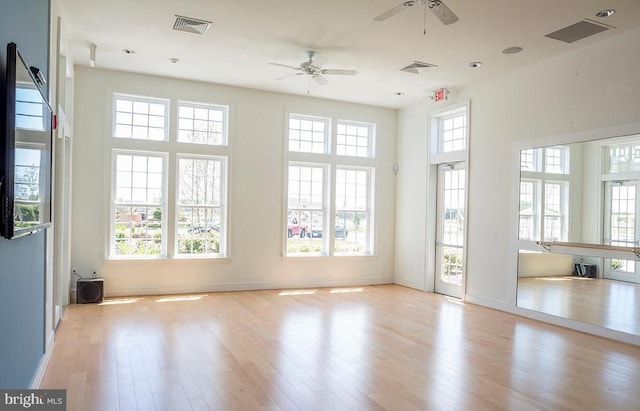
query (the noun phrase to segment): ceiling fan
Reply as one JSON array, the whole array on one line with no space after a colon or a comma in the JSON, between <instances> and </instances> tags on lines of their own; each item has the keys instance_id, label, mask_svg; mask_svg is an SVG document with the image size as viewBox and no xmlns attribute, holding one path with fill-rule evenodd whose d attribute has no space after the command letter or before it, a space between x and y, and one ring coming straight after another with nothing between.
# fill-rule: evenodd
<instances>
[{"instance_id":1,"label":"ceiling fan","mask_svg":"<svg viewBox=\"0 0 640 411\"><path fill-rule=\"evenodd\" d=\"M307 51L308 60L302 62L298 67L294 66L277 63L268 63L272 65L284 67L295 70L298 72L276 79L278 80L293 76L306 75L315 80L318 84L323 85L328 83L328 80L323 75L350 75L352 76L357 74L357 70L343 69L337 69L321 68L326 61L326 57L317 55L315 51Z\"/></svg>"},{"instance_id":2,"label":"ceiling fan","mask_svg":"<svg viewBox=\"0 0 640 411\"><path fill-rule=\"evenodd\" d=\"M405 9L413 6L417 4L423 4L428 7L431 11L443 24L447 25L452 24L459 20L457 16L440 0L408 0L395 7L377 16L372 20L378 21L382 21L387 19Z\"/></svg>"}]
</instances>

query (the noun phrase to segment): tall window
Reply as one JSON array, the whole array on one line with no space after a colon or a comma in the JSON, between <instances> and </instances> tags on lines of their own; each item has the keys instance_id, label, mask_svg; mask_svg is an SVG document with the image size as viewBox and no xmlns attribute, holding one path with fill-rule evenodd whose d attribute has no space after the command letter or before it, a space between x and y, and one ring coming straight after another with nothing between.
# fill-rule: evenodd
<instances>
[{"instance_id":1,"label":"tall window","mask_svg":"<svg viewBox=\"0 0 640 411\"><path fill-rule=\"evenodd\" d=\"M228 110L226 106L197 103L177 102L177 117L171 123L176 125L174 130L169 130L169 100L114 94L113 121L112 215L110 256L114 258L133 257L139 258L166 257L221 257L226 255L226 217L228 136L227 127ZM176 170L169 174L167 170Z\"/></svg>"},{"instance_id":2,"label":"tall window","mask_svg":"<svg viewBox=\"0 0 640 411\"><path fill-rule=\"evenodd\" d=\"M179 157L178 162L178 167L177 232L177 248L176 253L180 255L217 255L221 253L220 242L220 235L224 222L224 183L225 158Z\"/></svg>"},{"instance_id":3,"label":"tall window","mask_svg":"<svg viewBox=\"0 0 640 411\"><path fill-rule=\"evenodd\" d=\"M368 250L369 239L371 196L370 182L372 173L371 169L352 169L339 166L336 171L335 200L336 215L334 252L339 253L362 253ZM349 235L351 229L351 238Z\"/></svg>"},{"instance_id":4,"label":"tall window","mask_svg":"<svg viewBox=\"0 0 640 411\"><path fill-rule=\"evenodd\" d=\"M521 166L520 200L519 223L519 238L524 240L567 241L568 237L569 154L569 148L564 146L521 150Z\"/></svg>"},{"instance_id":5,"label":"tall window","mask_svg":"<svg viewBox=\"0 0 640 411\"><path fill-rule=\"evenodd\" d=\"M136 256L159 255L165 253L163 240L165 235L162 218L166 213L165 194L165 170L166 156L153 153L139 153L114 151L114 158L115 178L112 211L112 220L115 233L112 246L112 253L117 256Z\"/></svg>"},{"instance_id":6,"label":"tall window","mask_svg":"<svg viewBox=\"0 0 640 411\"><path fill-rule=\"evenodd\" d=\"M286 245L285 255L366 255L373 253L373 224L374 124L337 119L334 130L331 119L291 114L289 118L288 143L287 186Z\"/></svg>"}]
</instances>

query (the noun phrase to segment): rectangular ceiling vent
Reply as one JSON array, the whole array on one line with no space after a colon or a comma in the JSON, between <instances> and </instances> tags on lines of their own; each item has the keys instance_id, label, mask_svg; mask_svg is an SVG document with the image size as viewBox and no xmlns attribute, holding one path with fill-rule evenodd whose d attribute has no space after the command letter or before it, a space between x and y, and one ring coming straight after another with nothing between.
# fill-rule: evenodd
<instances>
[{"instance_id":1,"label":"rectangular ceiling vent","mask_svg":"<svg viewBox=\"0 0 640 411\"><path fill-rule=\"evenodd\" d=\"M587 19L545 35L547 37L566 42L571 43L607 30L615 27L594 22Z\"/></svg>"},{"instance_id":2,"label":"rectangular ceiling vent","mask_svg":"<svg viewBox=\"0 0 640 411\"><path fill-rule=\"evenodd\" d=\"M399 70L415 74L421 74L422 71L427 68L433 67L437 67L437 65L433 64L416 61L415 61L411 64L407 65Z\"/></svg>"},{"instance_id":3,"label":"rectangular ceiling vent","mask_svg":"<svg viewBox=\"0 0 640 411\"><path fill-rule=\"evenodd\" d=\"M174 23L173 30L186 32L200 35L204 35L208 30L213 22L198 19L175 15L176 19Z\"/></svg>"}]
</instances>

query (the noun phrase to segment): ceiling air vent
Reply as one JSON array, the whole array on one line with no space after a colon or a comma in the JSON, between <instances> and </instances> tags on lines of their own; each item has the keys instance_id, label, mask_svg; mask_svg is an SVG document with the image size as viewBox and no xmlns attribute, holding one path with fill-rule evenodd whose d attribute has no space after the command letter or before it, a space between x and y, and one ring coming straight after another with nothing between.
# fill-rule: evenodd
<instances>
[{"instance_id":1,"label":"ceiling air vent","mask_svg":"<svg viewBox=\"0 0 640 411\"><path fill-rule=\"evenodd\" d=\"M427 68L433 67L437 67L437 65L416 61L412 62L414 63L408 65L408 66L402 68L399 70L415 74L421 74L422 71Z\"/></svg>"},{"instance_id":2,"label":"ceiling air vent","mask_svg":"<svg viewBox=\"0 0 640 411\"><path fill-rule=\"evenodd\" d=\"M200 35L204 35L211 26L212 22L203 20L175 15L176 19L173 28L173 30L186 32Z\"/></svg>"},{"instance_id":3,"label":"ceiling air vent","mask_svg":"<svg viewBox=\"0 0 640 411\"><path fill-rule=\"evenodd\" d=\"M586 19L584 20L553 32L545 35L547 37L566 42L571 43L607 30L615 27L597 23Z\"/></svg>"}]
</instances>

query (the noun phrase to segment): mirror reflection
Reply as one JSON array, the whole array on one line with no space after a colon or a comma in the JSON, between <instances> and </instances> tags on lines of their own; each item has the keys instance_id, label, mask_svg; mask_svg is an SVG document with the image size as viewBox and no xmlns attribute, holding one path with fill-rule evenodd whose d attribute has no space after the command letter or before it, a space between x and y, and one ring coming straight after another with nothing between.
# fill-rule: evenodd
<instances>
[{"instance_id":1,"label":"mirror reflection","mask_svg":"<svg viewBox=\"0 0 640 411\"><path fill-rule=\"evenodd\" d=\"M640 285L633 282L604 278L602 270L608 259L591 257L520 250L519 254L517 303L520 307L608 328L627 333L640 335ZM616 264L630 264L634 261L616 260Z\"/></svg>"},{"instance_id":2,"label":"mirror reflection","mask_svg":"<svg viewBox=\"0 0 640 411\"><path fill-rule=\"evenodd\" d=\"M638 247L640 235L636 217L640 215L640 203L637 199L640 183L640 134L607 139L528 149L520 151L519 220L518 235L521 246L518 261L518 285L517 306L634 334L640 335L640 261L631 253L626 257L617 254L608 258L590 257L588 250L580 249L581 256L542 252L536 241L594 244L628 247Z\"/></svg>"}]
</instances>

